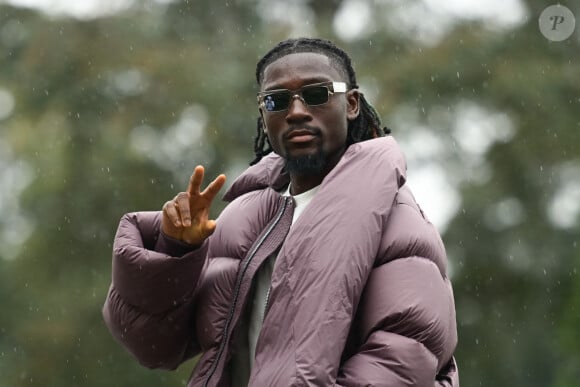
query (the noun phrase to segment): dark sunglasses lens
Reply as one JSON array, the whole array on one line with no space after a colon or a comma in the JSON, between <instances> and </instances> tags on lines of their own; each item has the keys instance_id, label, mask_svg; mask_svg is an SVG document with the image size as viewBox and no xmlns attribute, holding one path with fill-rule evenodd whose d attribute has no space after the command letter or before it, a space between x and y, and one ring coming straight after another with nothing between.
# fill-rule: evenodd
<instances>
[{"instance_id":1,"label":"dark sunglasses lens","mask_svg":"<svg viewBox=\"0 0 580 387\"><path fill-rule=\"evenodd\" d=\"M266 111L280 111L285 109L289 106L290 98L290 94L287 92L283 92L281 93L274 93L264 96L263 100Z\"/></svg>"},{"instance_id":2,"label":"dark sunglasses lens","mask_svg":"<svg viewBox=\"0 0 580 387\"><path fill-rule=\"evenodd\" d=\"M324 86L318 86L314 87L311 87L303 89L302 96L307 105L320 105L325 103L328 101L329 95L328 89Z\"/></svg>"}]
</instances>

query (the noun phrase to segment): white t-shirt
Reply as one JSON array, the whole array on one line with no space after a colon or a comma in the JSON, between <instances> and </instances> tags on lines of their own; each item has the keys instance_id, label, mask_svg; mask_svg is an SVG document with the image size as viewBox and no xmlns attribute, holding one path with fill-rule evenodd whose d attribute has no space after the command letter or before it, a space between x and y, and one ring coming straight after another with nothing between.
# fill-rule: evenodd
<instances>
[{"instance_id":1,"label":"white t-shirt","mask_svg":"<svg viewBox=\"0 0 580 387\"><path fill-rule=\"evenodd\" d=\"M271 278L275 263L276 256L273 255L264 262L256 274L255 285L255 294L251 308L248 333L249 345L250 366L253 367L256 344L262 325L267 300L271 282ZM292 222L293 225L298 218L315 195L319 187L319 185L301 194L293 196L295 205ZM288 187L282 196L290 196L290 187Z\"/></svg>"}]
</instances>

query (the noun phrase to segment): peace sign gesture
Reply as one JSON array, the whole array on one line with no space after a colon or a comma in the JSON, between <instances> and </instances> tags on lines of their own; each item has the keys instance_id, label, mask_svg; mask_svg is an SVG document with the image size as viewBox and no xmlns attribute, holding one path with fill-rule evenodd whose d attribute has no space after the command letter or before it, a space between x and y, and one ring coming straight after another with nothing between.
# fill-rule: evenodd
<instances>
[{"instance_id":1,"label":"peace sign gesture","mask_svg":"<svg viewBox=\"0 0 580 387\"><path fill-rule=\"evenodd\" d=\"M216 221L208 219L209 211L213 200L226 181L225 175L221 174L207 186L203 192L200 192L200 188L203 181L204 173L204 166L197 166L191 175L187 190L176 195L174 199L165 203L162 210L162 231L167 235L175 239L180 240L193 245L199 245L209 236L214 232L216 225Z\"/></svg>"}]
</instances>

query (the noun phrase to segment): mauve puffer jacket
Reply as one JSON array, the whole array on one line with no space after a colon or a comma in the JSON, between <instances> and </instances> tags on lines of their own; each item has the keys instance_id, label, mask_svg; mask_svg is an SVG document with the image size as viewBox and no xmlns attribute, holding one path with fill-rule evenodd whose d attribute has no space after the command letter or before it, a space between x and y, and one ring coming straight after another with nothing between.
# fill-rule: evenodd
<instances>
[{"instance_id":1,"label":"mauve puffer jacket","mask_svg":"<svg viewBox=\"0 0 580 387\"><path fill-rule=\"evenodd\" d=\"M248 170L226 192L225 199L231 202L218 218L216 232L197 248L179 243L160 233L160 212L127 213L121 220L114 243L112 284L103 311L105 321L114 336L146 367L172 369L198 353L202 353L188 386L229 386L231 375L229 364L238 338L245 334L244 312L250 301L254 274L267 257L277 252L263 326L258 341L249 386L459 386L458 375L453 355L457 342L454 302L451 285L446 274L446 257L444 247L437 231L426 219L405 184L405 161L394 139L385 137L350 145L338 164L325 178L306 209L290 230L294 201L277 193L288 181L288 176L282 173L283 161L273 153Z\"/></svg>"}]
</instances>

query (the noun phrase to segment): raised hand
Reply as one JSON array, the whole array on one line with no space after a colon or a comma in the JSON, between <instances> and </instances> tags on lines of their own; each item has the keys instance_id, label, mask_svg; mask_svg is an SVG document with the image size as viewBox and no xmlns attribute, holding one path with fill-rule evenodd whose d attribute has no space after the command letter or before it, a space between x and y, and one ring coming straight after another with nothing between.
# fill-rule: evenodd
<instances>
[{"instance_id":1,"label":"raised hand","mask_svg":"<svg viewBox=\"0 0 580 387\"><path fill-rule=\"evenodd\" d=\"M165 203L162 210L162 231L167 235L175 239L183 241L190 244L196 245L200 244L215 231L216 221L208 219L209 211L213 200L216 195L223 186L226 180L225 175L221 174L207 186L203 192L200 192L200 188L203 181L204 173L204 166L197 166L191 175L187 190L176 195L174 199Z\"/></svg>"}]
</instances>

